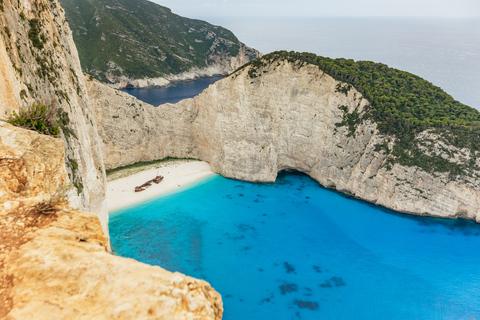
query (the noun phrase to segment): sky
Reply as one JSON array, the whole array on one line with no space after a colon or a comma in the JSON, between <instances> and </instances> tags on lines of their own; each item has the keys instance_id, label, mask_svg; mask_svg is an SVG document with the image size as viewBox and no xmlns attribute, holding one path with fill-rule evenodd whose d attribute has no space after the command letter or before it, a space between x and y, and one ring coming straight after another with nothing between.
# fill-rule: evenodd
<instances>
[{"instance_id":1,"label":"sky","mask_svg":"<svg viewBox=\"0 0 480 320\"><path fill-rule=\"evenodd\" d=\"M480 18L480 0L327 0L220 0L150 0L171 9L174 13L191 18L200 18L220 16L279 16L300 17L305 16L309 17L316 16L389 16L412 17L425 17Z\"/></svg>"}]
</instances>

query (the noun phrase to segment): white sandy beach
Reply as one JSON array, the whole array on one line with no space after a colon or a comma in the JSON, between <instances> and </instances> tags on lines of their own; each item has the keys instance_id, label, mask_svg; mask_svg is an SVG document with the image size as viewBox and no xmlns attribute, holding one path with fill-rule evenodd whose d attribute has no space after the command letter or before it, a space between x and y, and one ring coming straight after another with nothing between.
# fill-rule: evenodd
<instances>
[{"instance_id":1,"label":"white sandy beach","mask_svg":"<svg viewBox=\"0 0 480 320\"><path fill-rule=\"evenodd\" d=\"M131 175L107 182L107 204L109 212L137 202L139 202L166 192L179 188L209 175L213 175L209 164L202 161L173 161L166 164L159 168L150 168ZM154 183L144 191L135 193L134 188L154 178L158 174L164 177L163 181L158 184Z\"/></svg>"}]
</instances>

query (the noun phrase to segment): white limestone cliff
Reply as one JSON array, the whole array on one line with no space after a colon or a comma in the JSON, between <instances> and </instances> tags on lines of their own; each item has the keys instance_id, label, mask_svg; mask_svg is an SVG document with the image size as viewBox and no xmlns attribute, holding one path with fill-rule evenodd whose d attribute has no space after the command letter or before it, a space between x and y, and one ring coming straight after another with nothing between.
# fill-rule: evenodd
<instances>
[{"instance_id":1,"label":"white limestone cliff","mask_svg":"<svg viewBox=\"0 0 480 320\"><path fill-rule=\"evenodd\" d=\"M367 121L357 127L355 135L348 135L348 128L335 125L343 120L344 112L338 107L347 105L349 114L355 110L360 113L369 102L353 89L346 94L336 91L338 82L315 66L283 61L268 65L256 72L261 75L253 79L248 75L249 67L213 84L197 97L174 104L165 104L156 108L140 102L126 94L107 89L99 83L89 82L88 89L91 96L96 97L94 105L100 135L105 143L103 149L106 168L115 168L136 162L163 158L167 156L197 158L210 162L212 170L227 177L249 181L264 182L275 181L278 171L292 169L306 173L323 185L399 212L440 217L460 217L480 222L480 189L478 180L468 178L464 181L451 180L446 173L430 174L417 167L406 167L396 163L390 171L385 165L386 155L383 151L375 151L375 145L390 141L378 133L375 124ZM462 150L454 150L458 155Z\"/></svg>"},{"instance_id":2,"label":"white limestone cliff","mask_svg":"<svg viewBox=\"0 0 480 320\"><path fill-rule=\"evenodd\" d=\"M3 10L0 15L3 26L0 31L1 35L0 48L0 97L5 98L0 106L0 119L5 119L13 111L36 104L44 104L53 105L62 115L62 137L65 143L66 155L65 167L69 177L69 181L76 187L69 192L70 203L76 208L96 213L100 218L104 231L108 236L108 216L105 197L105 174L97 130L91 104L86 92L85 83L76 48L62 9L57 1L36 0L14 1L7 0L2 2Z\"/></svg>"}]
</instances>

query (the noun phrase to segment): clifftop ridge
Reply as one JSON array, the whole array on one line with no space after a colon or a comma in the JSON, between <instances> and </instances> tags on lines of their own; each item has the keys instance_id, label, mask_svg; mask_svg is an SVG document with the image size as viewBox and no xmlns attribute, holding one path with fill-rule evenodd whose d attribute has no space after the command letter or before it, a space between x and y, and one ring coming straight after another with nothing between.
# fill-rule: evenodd
<instances>
[{"instance_id":1,"label":"clifftop ridge","mask_svg":"<svg viewBox=\"0 0 480 320\"><path fill-rule=\"evenodd\" d=\"M261 77L264 69L267 65L274 65L284 61L299 64L312 64L341 83L334 90L347 94L354 87L369 103L363 111L355 110L347 112L343 106L339 106L345 113L343 120L336 125L341 126L348 126L351 135L355 135L356 128L367 119L377 123L379 132L387 139L375 148L382 150L390 156L386 166L390 167L395 163L410 166L417 166L428 172L446 172L454 179L464 176L477 178L476 173L480 168L476 160L480 151L480 112L455 100L440 88L413 74L389 67L385 64L366 61L356 61L349 59L332 59L309 53L278 51L264 56L241 67L236 72L248 67L249 78ZM433 139L439 139L445 146L453 145L460 150L455 157L447 147L433 148Z\"/></svg>"}]
</instances>

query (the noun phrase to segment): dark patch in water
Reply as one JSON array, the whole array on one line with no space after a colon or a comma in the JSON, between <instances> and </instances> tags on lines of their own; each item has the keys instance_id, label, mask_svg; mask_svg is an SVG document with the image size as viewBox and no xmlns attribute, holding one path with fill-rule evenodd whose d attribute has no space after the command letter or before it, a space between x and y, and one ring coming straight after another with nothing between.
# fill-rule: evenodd
<instances>
[{"instance_id":1,"label":"dark patch in water","mask_svg":"<svg viewBox=\"0 0 480 320\"><path fill-rule=\"evenodd\" d=\"M294 302L299 308L303 309L316 310L319 308L319 304L315 302L307 301L295 300Z\"/></svg>"},{"instance_id":2,"label":"dark patch in water","mask_svg":"<svg viewBox=\"0 0 480 320\"><path fill-rule=\"evenodd\" d=\"M260 305L264 303L270 303L275 304L274 300L273 302L274 295L273 293L269 293L271 294L267 297L261 300L259 304Z\"/></svg>"},{"instance_id":3,"label":"dark patch in water","mask_svg":"<svg viewBox=\"0 0 480 320\"><path fill-rule=\"evenodd\" d=\"M312 290L311 288L306 287L303 289L307 292L303 294L305 297L311 297L313 295Z\"/></svg>"},{"instance_id":4,"label":"dark patch in water","mask_svg":"<svg viewBox=\"0 0 480 320\"><path fill-rule=\"evenodd\" d=\"M293 292L297 292L298 290L298 285L294 283L285 283L280 286L279 287L282 295Z\"/></svg>"},{"instance_id":5,"label":"dark patch in water","mask_svg":"<svg viewBox=\"0 0 480 320\"><path fill-rule=\"evenodd\" d=\"M331 279L330 279L319 285L320 287L325 288L331 288L334 286L338 287L345 286L346 284L342 278L333 276Z\"/></svg>"},{"instance_id":6,"label":"dark patch in water","mask_svg":"<svg viewBox=\"0 0 480 320\"><path fill-rule=\"evenodd\" d=\"M240 224L236 227L242 232L246 232L246 231L250 230L254 231L255 229L256 228L250 225L244 224Z\"/></svg>"},{"instance_id":7,"label":"dark patch in water","mask_svg":"<svg viewBox=\"0 0 480 320\"><path fill-rule=\"evenodd\" d=\"M296 273L295 270L296 269L292 266L294 265L289 264L288 262L284 262L284 266L286 270L286 273Z\"/></svg>"},{"instance_id":8,"label":"dark patch in water","mask_svg":"<svg viewBox=\"0 0 480 320\"><path fill-rule=\"evenodd\" d=\"M346 284L343 280L343 279L339 277L335 277L335 276L331 278L332 282L336 285L335 286L339 287L340 286L345 286Z\"/></svg>"},{"instance_id":9,"label":"dark patch in water","mask_svg":"<svg viewBox=\"0 0 480 320\"><path fill-rule=\"evenodd\" d=\"M259 304L263 304L263 303L267 302L267 303L271 301L271 299L269 298L264 298L264 300L263 298Z\"/></svg>"},{"instance_id":10,"label":"dark patch in water","mask_svg":"<svg viewBox=\"0 0 480 320\"><path fill-rule=\"evenodd\" d=\"M244 194L240 193L237 195L240 197L244 197Z\"/></svg>"},{"instance_id":11,"label":"dark patch in water","mask_svg":"<svg viewBox=\"0 0 480 320\"><path fill-rule=\"evenodd\" d=\"M258 269L259 272L263 272L265 270L261 268Z\"/></svg>"}]
</instances>

